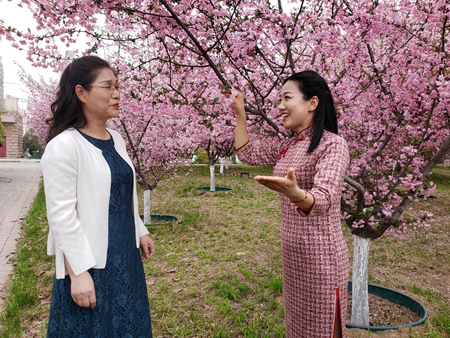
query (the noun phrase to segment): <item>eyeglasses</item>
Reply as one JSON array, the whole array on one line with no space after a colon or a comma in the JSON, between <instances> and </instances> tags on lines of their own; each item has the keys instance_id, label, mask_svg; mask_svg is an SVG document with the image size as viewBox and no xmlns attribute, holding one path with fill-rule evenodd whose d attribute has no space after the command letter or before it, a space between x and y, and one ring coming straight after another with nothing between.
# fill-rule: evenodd
<instances>
[{"instance_id":1,"label":"eyeglasses","mask_svg":"<svg viewBox=\"0 0 450 338\"><path fill-rule=\"evenodd\" d=\"M107 85L101 86L91 85L81 86L84 87L96 87L106 89L110 91L112 91L116 90L120 92L120 85L118 84L114 84L116 85Z\"/></svg>"}]
</instances>

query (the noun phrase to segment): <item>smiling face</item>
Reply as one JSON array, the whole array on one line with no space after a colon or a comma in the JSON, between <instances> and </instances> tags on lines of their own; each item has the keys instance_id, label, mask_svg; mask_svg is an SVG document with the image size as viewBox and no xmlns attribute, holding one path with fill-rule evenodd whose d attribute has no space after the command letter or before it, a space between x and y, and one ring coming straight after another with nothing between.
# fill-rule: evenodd
<instances>
[{"instance_id":1,"label":"smiling face","mask_svg":"<svg viewBox=\"0 0 450 338\"><path fill-rule=\"evenodd\" d=\"M289 129L297 133L298 133L307 128L312 124L314 114L318 104L319 100L317 96L313 96L310 100L305 100L302 92L300 92L298 82L290 80L283 85L281 92L281 101L278 107L282 118L284 128Z\"/></svg>"},{"instance_id":2,"label":"smiling face","mask_svg":"<svg viewBox=\"0 0 450 338\"><path fill-rule=\"evenodd\" d=\"M79 99L82 103L83 113L89 123L105 124L108 119L116 117L119 115L119 108L120 92L116 89L117 83L117 77L110 68L103 68L98 73L97 77L91 85L85 87L78 85L74 88Z\"/></svg>"}]
</instances>

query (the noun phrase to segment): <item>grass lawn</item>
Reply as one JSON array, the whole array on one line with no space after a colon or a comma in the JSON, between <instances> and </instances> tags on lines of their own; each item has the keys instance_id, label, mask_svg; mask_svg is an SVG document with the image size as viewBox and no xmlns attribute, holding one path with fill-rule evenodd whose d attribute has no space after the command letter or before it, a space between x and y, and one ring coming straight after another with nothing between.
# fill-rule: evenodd
<instances>
[{"instance_id":1,"label":"grass lawn","mask_svg":"<svg viewBox=\"0 0 450 338\"><path fill-rule=\"evenodd\" d=\"M251 179L258 174L271 174L272 168L235 166L216 176L216 186L233 188L229 191L212 193L195 189L209 185L209 166L195 166L187 176L185 167L179 173L179 177L163 181L152 193L152 214L174 215L179 218L179 222L148 226L156 247L156 256L144 262L151 308L154 337L246 337L271 338L284 337L281 265L279 226L281 219L278 195L259 185ZM450 238L448 234L450 201L450 168L439 167L434 170L432 179L439 188L434 194L438 199L421 201L418 207L431 210L437 215L432 227L420 230L403 238L383 237L372 243L369 272L370 282L398 290L412 296L427 307L429 316L425 324L417 327L378 334L356 329L347 330L347 337L450 337L450 293L448 281L450 276ZM42 188L26 220L23 237L18 246L16 264L7 293L4 310L0 316L0 337L45 337L53 275L53 258L46 255L47 226ZM349 230L343 227L351 255L352 239ZM240 172L250 173L250 179L240 178Z\"/></svg>"}]
</instances>

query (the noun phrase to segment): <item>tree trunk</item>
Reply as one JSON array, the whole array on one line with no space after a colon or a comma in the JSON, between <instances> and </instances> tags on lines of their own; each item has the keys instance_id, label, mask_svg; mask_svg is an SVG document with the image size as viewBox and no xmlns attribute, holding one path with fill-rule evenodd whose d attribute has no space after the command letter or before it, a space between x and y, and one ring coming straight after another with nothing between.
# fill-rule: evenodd
<instances>
[{"instance_id":1,"label":"tree trunk","mask_svg":"<svg viewBox=\"0 0 450 338\"><path fill-rule=\"evenodd\" d=\"M224 161L220 162L220 174L223 174L224 172L224 162L222 162Z\"/></svg>"},{"instance_id":2,"label":"tree trunk","mask_svg":"<svg viewBox=\"0 0 450 338\"><path fill-rule=\"evenodd\" d=\"M147 225L151 224L151 220L150 203L150 194L151 190L144 190L144 224Z\"/></svg>"},{"instance_id":3,"label":"tree trunk","mask_svg":"<svg viewBox=\"0 0 450 338\"><path fill-rule=\"evenodd\" d=\"M225 168L227 171L232 163L232 157L230 156L226 158Z\"/></svg>"},{"instance_id":4,"label":"tree trunk","mask_svg":"<svg viewBox=\"0 0 450 338\"><path fill-rule=\"evenodd\" d=\"M215 167L214 165L210 165L210 190L211 192L215 192Z\"/></svg>"},{"instance_id":5,"label":"tree trunk","mask_svg":"<svg viewBox=\"0 0 450 338\"><path fill-rule=\"evenodd\" d=\"M369 314L368 291L368 261L371 239L361 237L353 235L354 250L353 261L352 288L352 304L351 323L355 325L364 326L369 326Z\"/></svg>"}]
</instances>

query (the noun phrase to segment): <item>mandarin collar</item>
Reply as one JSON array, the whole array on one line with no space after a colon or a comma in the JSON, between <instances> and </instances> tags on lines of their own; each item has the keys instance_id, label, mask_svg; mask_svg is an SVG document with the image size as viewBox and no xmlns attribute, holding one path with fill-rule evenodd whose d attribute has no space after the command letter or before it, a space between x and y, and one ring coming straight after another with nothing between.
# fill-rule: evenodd
<instances>
[{"instance_id":1,"label":"mandarin collar","mask_svg":"<svg viewBox=\"0 0 450 338\"><path fill-rule=\"evenodd\" d=\"M297 133L295 133L295 139L298 140L302 140L304 139L312 133L312 125L304 129Z\"/></svg>"}]
</instances>

